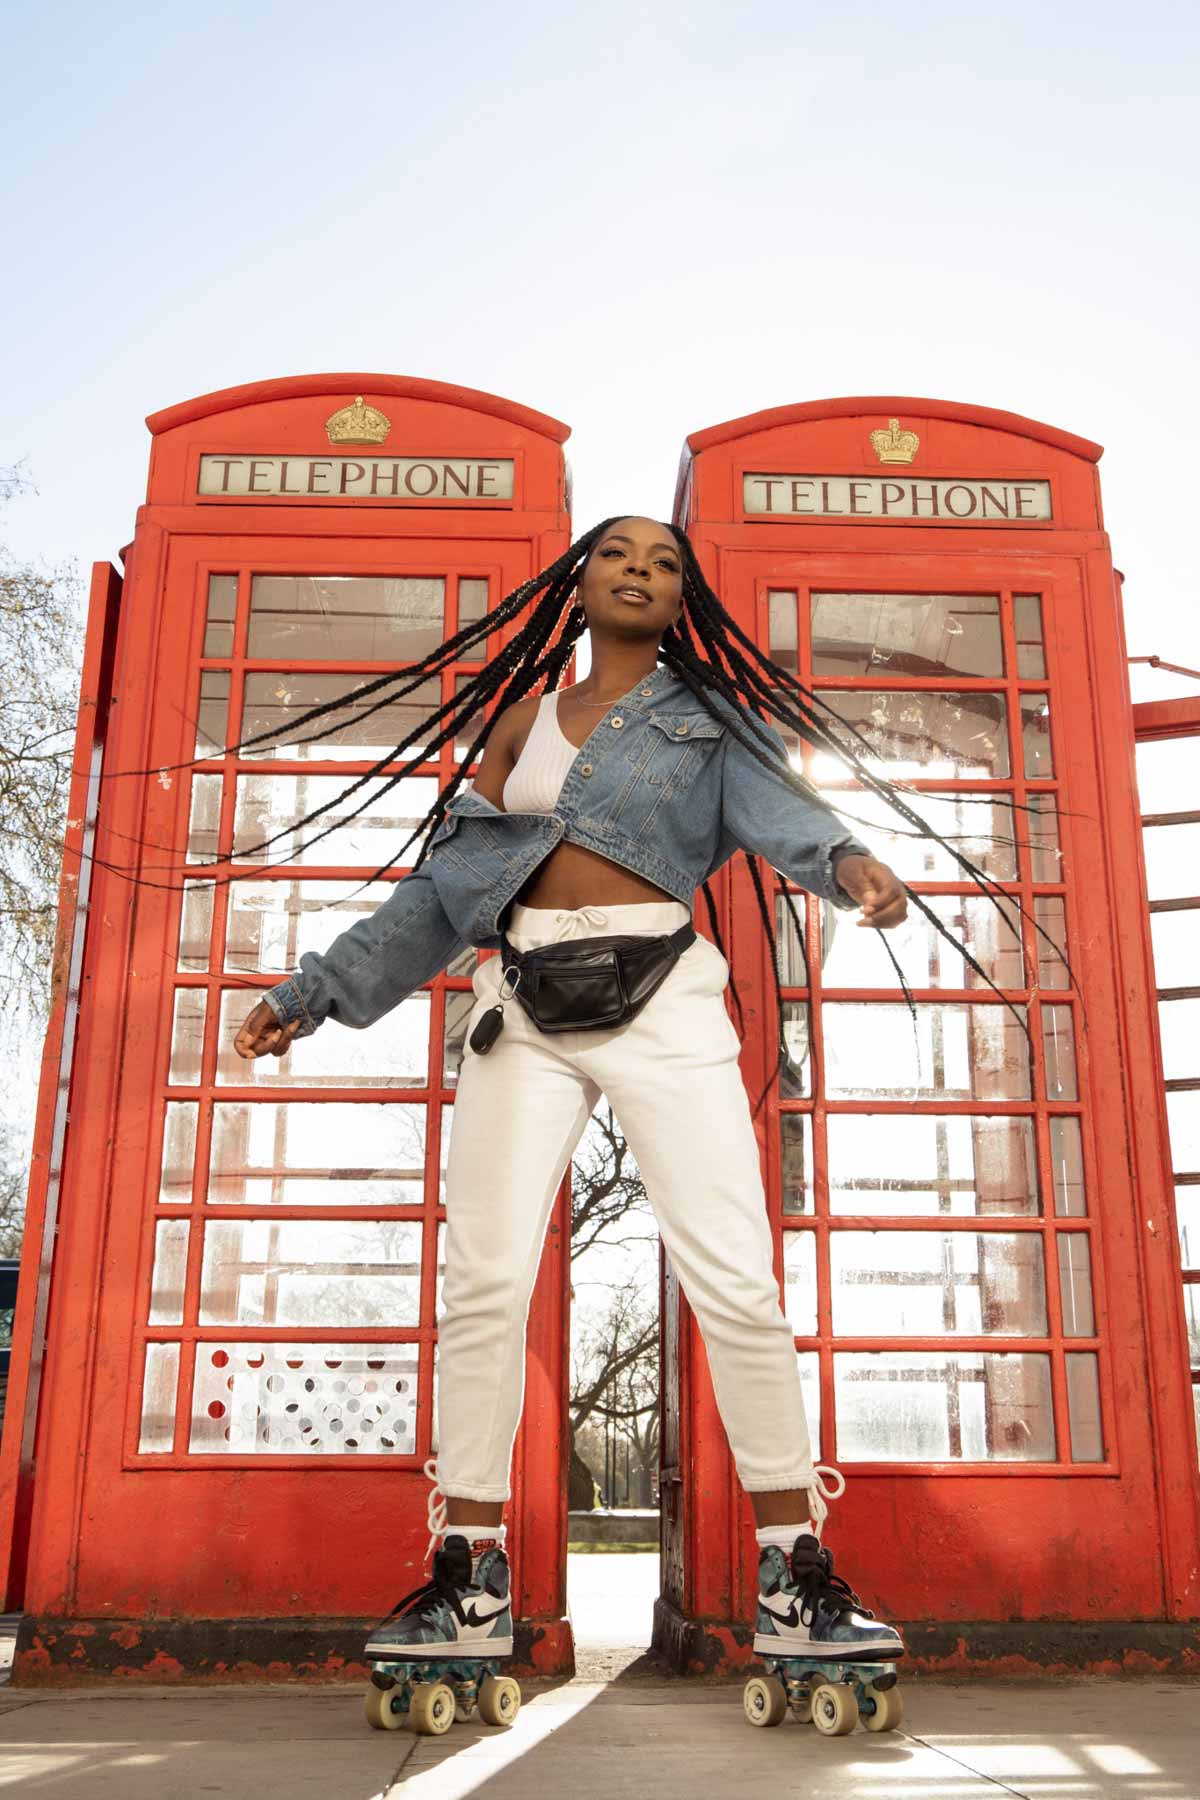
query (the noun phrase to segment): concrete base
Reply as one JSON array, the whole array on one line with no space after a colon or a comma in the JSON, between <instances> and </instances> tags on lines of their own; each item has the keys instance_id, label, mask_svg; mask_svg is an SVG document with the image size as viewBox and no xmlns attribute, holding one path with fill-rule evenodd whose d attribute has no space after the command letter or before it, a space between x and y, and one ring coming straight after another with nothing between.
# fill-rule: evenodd
<instances>
[{"instance_id":1,"label":"concrete base","mask_svg":"<svg viewBox=\"0 0 1200 1800\"><path fill-rule=\"evenodd\" d=\"M615 1543L644 1544L658 1548L660 1532L660 1515L657 1509L596 1509L591 1511L569 1511L568 1516L568 1540L577 1543Z\"/></svg>"}]
</instances>

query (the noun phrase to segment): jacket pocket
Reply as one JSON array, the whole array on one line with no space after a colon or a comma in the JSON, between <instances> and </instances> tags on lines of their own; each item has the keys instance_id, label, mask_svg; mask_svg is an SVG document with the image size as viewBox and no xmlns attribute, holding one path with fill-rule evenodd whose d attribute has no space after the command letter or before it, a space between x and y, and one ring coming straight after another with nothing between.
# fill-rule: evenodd
<instances>
[{"instance_id":1,"label":"jacket pocket","mask_svg":"<svg viewBox=\"0 0 1200 1800\"><path fill-rule=\"evenodd\" d=\"M645 772L647 781L653 786L679 791L687 787L712 754L715 742L725 736L725 726L705 713L655 714L650 716L649 723L653 729L653 747Z\"/></svg>"}]
</instances>

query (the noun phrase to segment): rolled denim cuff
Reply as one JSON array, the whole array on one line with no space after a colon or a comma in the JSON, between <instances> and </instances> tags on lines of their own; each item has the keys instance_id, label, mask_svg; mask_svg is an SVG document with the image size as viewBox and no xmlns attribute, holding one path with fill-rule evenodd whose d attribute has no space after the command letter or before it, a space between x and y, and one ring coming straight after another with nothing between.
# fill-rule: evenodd
<instances>
[{"instance_id":1,"label":"rolled denim cuff","mask_svg":"<svg viewBox=\"0 0 1200 1800\"><path fill-rule=\"evenodd\" d=\"M312 1019L299 988L294 979L290 977L264 993L263 999L272 1009L280 1023L286 1025L300 1020L300 1028L295 1035L300 1038L310 1035L317 1030L317 1022Z\"/></svg>"},{"instance_id":2,"label":"rolled denim cuff","mask_svg":"<svg viewBox=\"0 0 1200 1800\"><path fill-rule=\"evenodd\" d=\"M851 835L829 846L825 861L825 872L827 880L826 894L831 903L843 910L855 910L860 903L847 893L837 882L835 871L836 864L840 858L850 855L869 857L872 853Z\"/></svg>"}]
</instances>

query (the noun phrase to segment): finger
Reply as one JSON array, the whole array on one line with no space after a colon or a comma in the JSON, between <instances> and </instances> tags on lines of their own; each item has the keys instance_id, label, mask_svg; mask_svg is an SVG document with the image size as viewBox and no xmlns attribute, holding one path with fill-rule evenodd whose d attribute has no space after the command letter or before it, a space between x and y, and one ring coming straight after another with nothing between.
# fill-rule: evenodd
<instances>
[{"instance_id":1,"label":"finger","mask_svg":"<svg viewBox=\"0 0 1200 1800\"><path fill-rule=\"evenodd\" d=\"M889 929L903 922L907 915L907 906L906 897L902 894L897 896L887 904L876 910L871 916L870 923L878 929Z\"/></svg>"}]
</instances>

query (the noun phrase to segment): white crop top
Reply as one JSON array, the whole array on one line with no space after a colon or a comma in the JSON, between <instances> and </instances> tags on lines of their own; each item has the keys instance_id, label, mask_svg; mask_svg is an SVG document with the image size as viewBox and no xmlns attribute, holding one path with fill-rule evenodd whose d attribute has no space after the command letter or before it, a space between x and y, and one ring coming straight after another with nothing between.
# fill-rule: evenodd
<instances>
[{"instance_id":1,"label":"white crop top","mask_svg":"<svg viewBox=\"0 0 1200 1800\"><path fill-rule=\"evenodd\" d=\"M566 738L557 722L558 690L542 695L527 741L503 786L502 795L505 811L548 813L553 811L564 781L578 754L578 749Z\"/></svg>"}]
</instances>

